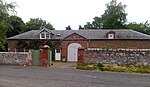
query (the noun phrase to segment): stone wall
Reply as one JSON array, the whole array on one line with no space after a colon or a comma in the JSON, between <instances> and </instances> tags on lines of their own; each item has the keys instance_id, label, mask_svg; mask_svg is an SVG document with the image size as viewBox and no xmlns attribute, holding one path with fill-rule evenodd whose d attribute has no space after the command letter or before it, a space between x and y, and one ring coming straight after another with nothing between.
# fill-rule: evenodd
<instances>
[{"instance_id":1,"label":"stone wall","mask_svg":"<svg viewBox=\"0 0 150 87\"><path fill-rule=\"evenodd\" d=\"M150 49L107 49L109 50L105 49L99 49L92 48L88 49L85 49L84 52L83 59L83 63L99 63L106 64L121 65L150 65Z\"/></svg>"},{"instance_id":2,"label":"stone wall","mask_svg":"<svg viewBox=\"0 0 150 87\"><path fill-rule=\"evenodd\" d=\"M13 65L24 65L28 64L29 53L27 52L0 52L0 64Z\"/></svg>"}]
</instances>

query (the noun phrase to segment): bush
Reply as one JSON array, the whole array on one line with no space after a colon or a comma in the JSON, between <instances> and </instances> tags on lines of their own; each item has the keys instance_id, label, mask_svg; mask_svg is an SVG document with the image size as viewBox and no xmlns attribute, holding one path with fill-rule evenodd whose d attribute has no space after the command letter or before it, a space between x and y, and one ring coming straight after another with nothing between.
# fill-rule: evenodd
<instances>
[{"instance_id":1,"label":"bush","mask_svg":"<svg viewBox=\"0 0 150 87\"><path fill-rule=\"evenodd\" d=\"M104 65L100 63L98 63L97 66L99 70L104 71L104 68L103 70L104 66Z\"/></svg>"}]
</instances>

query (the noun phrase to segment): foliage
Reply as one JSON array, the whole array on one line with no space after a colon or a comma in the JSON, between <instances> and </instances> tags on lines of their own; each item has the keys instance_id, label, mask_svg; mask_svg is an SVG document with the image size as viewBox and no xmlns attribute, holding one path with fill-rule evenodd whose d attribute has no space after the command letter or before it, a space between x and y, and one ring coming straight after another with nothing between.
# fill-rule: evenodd
<instances>
[{"instance_id":1,"label":"foliage","mask_svg":"<svg viewBox=\"0 0 150 87\"><path fill-rule=\"evenodd\" d=\"M89 22L88 21L86 25L84 25L84 29L96 29L92 27L94 26Z\"/></svg>"},{"instance_id":2,"label":"foliage","mask_svg":"<svg viewBox=\"0 0 150 87\"><path fill-rule=\"evenodd\" d=\"M117 0L112 0L112 1L106 4L107 9L105 10L104 14L99 17L94 17L92 23L88 22L86 23L88 24L84 25L84 29L122 29L126 28L125 22L126 24L127 18L126 20L127 13L125 13L125 11L126 5L124 5L120 2L121 3L117 3Z\"/></svg>"},{"instance_id":3,"label":"foliage","mask_svg":"<svg viewBox=\"0 0 150 87\"><path fill-rule=\"evenodd\" d=\"M79 26L79 30L83 30L84 29L80 24Z\"/></svg>"},{"instance_id":4,"label":"foliage","mask_svg":"<svg viewBox=\"0 0 150 87\"><path fill-rule=\"evenodd\" d=\"M55 49L52 49L52 61L55 61Z\"/></svg>"},{"instance_id":5,"label":"foliage","mask_svg":"<svg viewBox=\"0 0 150 87\"><path fill-rule=\"evenodd\" d=\"M130 65L119 66L107 65L106 67L106 64L104 70L106 71L119 72L128 72L132 73L130 72L139 73L150 73L150 66L146 66L140 65L136 66Z\"/></svg>"},{"instance_id":6,"label":"foliage","mask_svg":"<svg viewBox=\"0 0 150 87\"><path fill-rule=\"evenodd\" d=\"M126 5L124 5L120 2L121 3L117 3L117 0L113 0L107 4L106 5L107 9L106 9L104 14L102 16L103 28L108 29L118 29L125 28L124 24L126 23L127 19L126 20L127 13L125 13L125 11Z\"/></svg>"},{"instance_id":7,"label":"foliage","mask_svg":"<svg viewBox=\"0 0 150 87\"><path fill-rule=\"evenodd\" d=\"M49 49L54 49L58 47L60 45L60 41L52 41L48 40L47 42L46 40L46 44L51 48Z\"/></svg>"},{"instance_id":8,"label":"foliage","mask_svg":"<svg viewBox=\"0 0 150 87\"><path fill-rule=\"evenodd\" d=\"M88 22L86 23L88 24L84 25L84 29L102 29L103 27L102 18L100 17L94 17L96 18L92 18L95 20L91 22L93 23Z\"/></svg>"},{"instance_id":9,"label":"foliage","mask_svg":"<svg viewBox=\"0 0 150 87\"><path fill-rule=\"evenodd\" d=\"M147 20L145 23L140 23L132 22L128 24L127 23L127 27L130 29L134 29L133 30L147 34L149 34L150 36L150 22L149 24Z\"/></svg>"},{"instance_id":10,"label":"foliage","mask_svg":"<svg viewBox=\"0 0 150 87\"><path fill-rule=\"evenodd\" d=\"M30 21L26 22L26 26L24 31L23 32L29 31L32 30L36 30L40 29L41 26L43 26L48 29L53 30L54 30L53 26L49 23L51 22L48 22L40 18L31 18Z\"/></svg>"},{"instance_id":11,"label":"foliage","mask_svg":"<svg viewBox=\"0 0 150 87\"><path fill-rule=\"evenodd\" d=\"M43 41L39 40L27 40L29 41L24 40L20 40L16 43L16 47L19 51L23 51L25 49L38 49L43 46L46 45L48 45L50 48L51 49L53 50L54 49L60 45L60 42L58 41L42 40Z\"/></svg>"},{"instance_id":12,"label":"foliage","mask_svg":"<svg viewBox=\"0 0 150 87\"><path fill-rule=\"evenodd\" d=\"M66 28L66 30L72 30L69 24Z\"/></svg>"},{"instance_id":13,"label":"foliage","mask_svg":"<svg viewBox=\"0 0 150 87\"><path fill-rule=\"evenodd\" d=\"M6 50L5 46L7 42L6 36L6 32L11 30L12 28L11 24L9 22L9 12L14 12L15 14L15 7L16 7L15 3L9 3L9 4L5 2L2 0L0 0L0 51L5 51Z\"/></svg>"},{"instance_id":14,"label":"foliage","mask_svg":"<svg viewBox=\"0 0 150 87\"><path fill-rule=\"evenodd\" d=\"M92 23L93 27L96 29L102 29L103 27L103 22L101 17L97 17L93 18L94 20Z\"/></svg>"},{"instance_id":15,"label":"foliage","mask_svg":"<svg viewBox=\"0 0 150 87\"><path fill-rule=\"evenodd\" d=\"M112 45L108 43L106 44L101 48L105 49L109 49L112 48Z\"/></svg>"},{"instance_id":16,"label":"foliage","mask_svg":"<svg viewBox=\"0 0 150 87\"><path fill-rule=\"evenodd\" d=\"M15 13L16 11L15 10L16 6L17 6L15 2L7 3L3 0L0 0L0 13L3 14L7 14L7 16L9 12L11 12Z\"/></svg>"},{"instance_id":17,"label":"foliage","mask_svg":"<svg viewBox=\"0 0 150 87\"><path fill-rule=\"evenodd\" d=\"M132 65L126 67L129 68L131 72L142 73L150 73L150 66L139 65L137 66L130 66Z\"/></svg>"},{"instance_id":18,"label":"foliage","mask_svg":"<svg viewBox=\"0 0 150 87\"><path fill-rule=\"evenodd\" d=\"M84 29L82 30L87 29L132 29L139 32L143 33L148 34L150 35L150 23L148 23L148 21L140 23L132 22L127 24L126 21L127 23L126 15L127 17L127 13L125 11L126 5L125 5L120 2L121 3L117 3L117 0L114 0L110 1L110 2L106 4L106 8L107 8L104 13L104 15L103 13L100 17L96 17L92 18L95 19L91 22L87 22L84 26L84 28L78 28L80 29Z\"/></svg>"},{"instance_id":19,"label":"foliage","mask_svg":"<svg viewBox=\"0 0 150 87\"><path fill-rule=\"evenodd\" d=\"M107 64L105 65L104 66L103 70L106 71L119 72L129 72L128 68L127 68L123 66L115 66Z\"/></svg>"},{"instance_id":20,"label":"foliage","mask_svg":"<svg viewBox=\"0 0 150 87\"><path fill-rule=\"evenodd\" d=\"M11 25L13 29L9 31L8 30L6 34L7 36L8 37L9 37L20 34L23 30L25 26L24 22L23 21L20 17L16 16L10 16L9 18L9 22Z\"/></svg>"},{"instance_id":21,"label":"foliage","mask_svg":"<svg viewBox=\"0 0 150 87\"><path fill-rule=\"evenodd\" d=\"M98 63L97 66L99 70L103 71L104 69L103 70L104 66L104 65L100 63Z\"/></svg>"},{"instance_id":22,"label":"foliage","mask_svg":"<svg viewBox=\"0 0 150 87\"><path fill-rule=\"evenodd\" d=\"M103 64L100 63L96 64L78 64L76 68L78 69L85 70L95 70L106 71L117 72L121 72L136 73L150 73L150 66L137 65L137 66L130 65L118 66L107 64Z\"/></svg>"},{"instance_id":23,"label":"foliage","mask_svg":"<svg viewBox=\"0 0 150 87\"><path fill-rule=\"evenodd\" d=\"M76 69L87 70L97 70L98 68L96 64L78 64L76 68Z\"/></svg>"}]
</instances>

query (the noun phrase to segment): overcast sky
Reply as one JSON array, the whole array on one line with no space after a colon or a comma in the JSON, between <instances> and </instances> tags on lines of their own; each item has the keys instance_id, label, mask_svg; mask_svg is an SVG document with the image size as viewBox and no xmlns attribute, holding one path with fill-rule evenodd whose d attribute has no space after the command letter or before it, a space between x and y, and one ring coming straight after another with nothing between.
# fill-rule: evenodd
<instances>
[{"instance_id":1,"label":"overcast sky","mask_svg":"<svg viewBox=\"0 0 150 87\"><path fill-rule=\"evenodd\" d=\"M39 17L49 22L53 25L56 30L65 30L65 27L69 25L70 25L72 29L76 30L78 29L78 25L83 25L87 23L85 22L91 22L95 16L99 16L103 14L106 8L105 4L111 1L112 0L4 0L7 2L17 2L18 6L16 10L17 11L17 15L22 18L24 22L26 22L30 20L30 18L35 18ZM150 20L150 0L118 0L118 2L122 2L122 3L127 5L126 12L127 14L128 12L127 20L128 18L128 22L145 22L146 20Z\"/></svg>"}]
</instances>

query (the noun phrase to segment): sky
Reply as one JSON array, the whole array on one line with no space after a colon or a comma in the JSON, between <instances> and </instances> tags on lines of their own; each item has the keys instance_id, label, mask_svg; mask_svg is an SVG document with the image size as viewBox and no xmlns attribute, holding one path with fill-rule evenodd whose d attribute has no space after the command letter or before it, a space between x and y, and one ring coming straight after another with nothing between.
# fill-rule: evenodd
<instances>
[{"instance_id":1,"label":"sky","mask_svg":"<svg viewBox=\"0 0 150 87\"><path fill-rule=\"evenodd\" d=\"M17 13L17 16L21 17L24 22L26 22L30 20L30 18L38 18L38 17L49 22L53 25L56 30L65 30L65 26L66 28L69 24L73 30L77 30L80 24L81 25L83 26L87 22L92 22L94 17L97 16L101 16L104 12L106 9L106 8L105 4L111 1L112 0L6 0L4 1L8 3L12 2L16 2L18 6L16 9ZM127 18L128 21L126 22L135 22L139 23L147 21L147 20L150 21L150 0L117 0L117 2L122 2L122 3L127 5L127 7L125 10L128 15Z\"/></svg>"}]
</instances>

